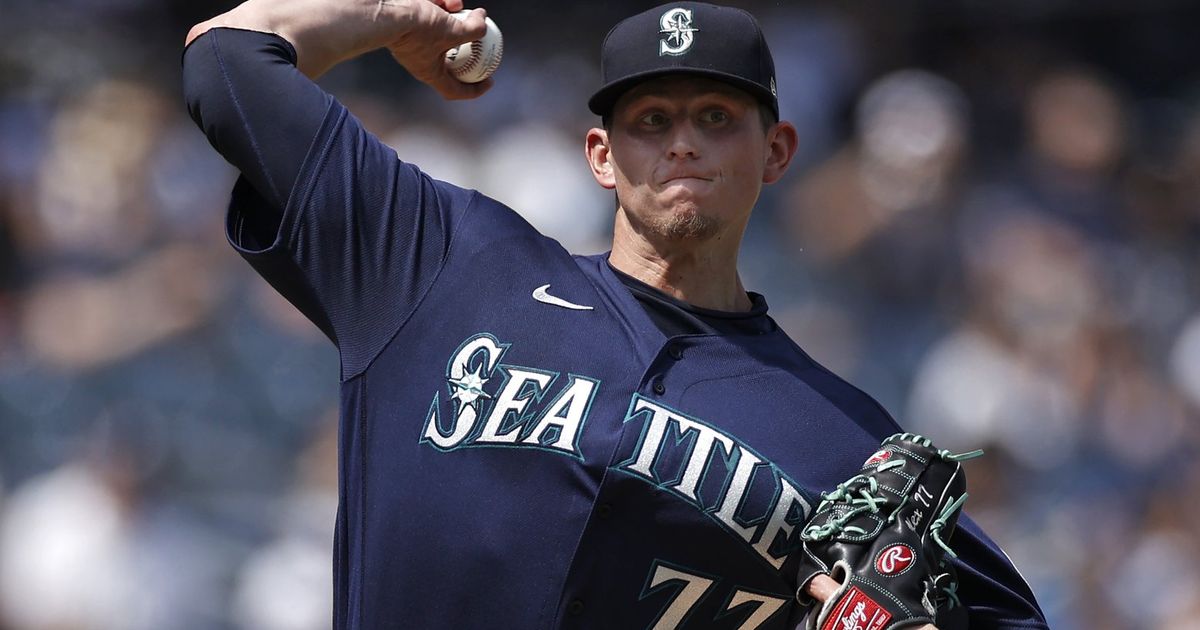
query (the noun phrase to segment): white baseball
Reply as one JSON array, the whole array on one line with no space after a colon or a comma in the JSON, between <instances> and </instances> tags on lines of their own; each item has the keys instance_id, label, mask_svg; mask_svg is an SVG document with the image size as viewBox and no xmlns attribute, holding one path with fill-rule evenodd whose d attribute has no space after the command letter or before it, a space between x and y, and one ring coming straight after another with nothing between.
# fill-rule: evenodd
<instances>
[{"instance_id":1,"label":"white baseball","mask_svg":"<svg viewBox=\"0 0 1200 630\"><path fill-rule=\"evenodd\" d=\"M447 68L454 77L465 83L479 83L492 75L500 64L503 52L503 39L500 30L490 17L486 17L486 33L480 40L463 44L446 52ZM451 14L461 20L466 19L470 11L464 10Z\"/></svg>"}]
</instances>

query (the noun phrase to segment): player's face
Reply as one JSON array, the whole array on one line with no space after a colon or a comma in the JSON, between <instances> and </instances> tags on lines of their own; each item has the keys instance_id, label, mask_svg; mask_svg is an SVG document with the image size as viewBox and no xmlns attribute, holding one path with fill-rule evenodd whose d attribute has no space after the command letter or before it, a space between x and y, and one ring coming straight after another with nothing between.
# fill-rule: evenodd
<instances>
[{"instance_id":1,"label":"player's face","mask_svg":"<svg viewBox=\"0 0 1200 630\"><path fill-rule=\"evenodd\" d=\"M778 159L784 153L783 169L795 145L782 151L775 139L779 125L766 128L754 97L725 83L693 76L673 76L642 83L624 94L614 107L610 129L589 132L589 154L597 180L604 186L616 190L620 206L634 225L658 236L670 238L708 238L744 228L764 182L773 181L783 174Z\"/></svg>"}]
</instances>

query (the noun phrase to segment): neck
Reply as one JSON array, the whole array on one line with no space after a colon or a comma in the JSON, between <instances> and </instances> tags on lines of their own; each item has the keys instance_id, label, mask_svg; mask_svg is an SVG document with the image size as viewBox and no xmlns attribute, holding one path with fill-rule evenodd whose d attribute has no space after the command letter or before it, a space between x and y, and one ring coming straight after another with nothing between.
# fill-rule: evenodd
<instances>
[{"instance_id":1,"label":"neck","mask_svg":"<svg viewBox=\"0 0 1200 630\"><path fill-rule=\"evenodd\" d=\"M609 261L614 268L676 298L698 307L723 311L748 311L753 307L737 272L737 258L741 232L734 234L720 233L705 239L654 237L635 229L622 209L618 209L612 250Z\"/></svg>"}]
</instances>

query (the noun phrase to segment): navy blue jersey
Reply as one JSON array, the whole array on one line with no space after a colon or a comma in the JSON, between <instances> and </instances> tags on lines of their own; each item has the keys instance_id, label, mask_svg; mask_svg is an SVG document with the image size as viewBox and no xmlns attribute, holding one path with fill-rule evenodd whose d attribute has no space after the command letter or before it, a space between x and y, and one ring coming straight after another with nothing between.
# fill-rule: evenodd
<instances>
[{"instance_id":1,"label":"navy blue jersey","mask_svg":"<svg viewBox=\"0 0 1200 630\"><path fill-rule=\"evenodd\" d=\"M341 355L340 499L335 540L335 628L793 628L801 614L787 562L819 493L850 477L897 425L872 399L810 360L771 320L761 297L737 326L702 334L665 335L603 256L574 257L502 204L479 193L432 179L366 132L352 114L292 70L278 76L321 108L310 133L292 139L295 168L273 170L256 140L278 133L286 114L254 118L255 103L275 92L255 90L272 80L239 81L280 69L251 59L221 57L219 42L257 37L257 49L290 54L276 37L217 30L192 43L185 66L192 111L218 148L244 171L228 212L229 239L256 270L335 340ZM1045 628L1030 590L997 547L966 518L953 542L961 558L960 598L970 607L972 628ZM187 74L218 73L210 82Z\"/></svg>"}]
</instances>

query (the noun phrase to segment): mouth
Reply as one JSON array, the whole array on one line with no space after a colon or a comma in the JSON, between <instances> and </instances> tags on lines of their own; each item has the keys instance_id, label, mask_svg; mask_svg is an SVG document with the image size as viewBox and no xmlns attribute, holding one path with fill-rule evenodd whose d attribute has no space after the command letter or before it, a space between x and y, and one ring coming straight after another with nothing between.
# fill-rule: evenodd
<instances>
[{"instance_id":1,"label":"mouth","mask_svg":"<svg viewBox=\"0 0 1200 630\"><path fill-rule=\"evenodd\" d=\"M698 182L712 182L714 178L697 175L685 174L680 174L676 175L672 175L665 178L661 181L660 185L665 186L675 183Z\"/></svg>"}]
</instances>

